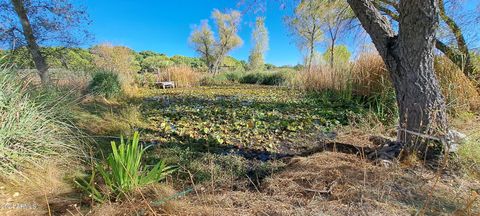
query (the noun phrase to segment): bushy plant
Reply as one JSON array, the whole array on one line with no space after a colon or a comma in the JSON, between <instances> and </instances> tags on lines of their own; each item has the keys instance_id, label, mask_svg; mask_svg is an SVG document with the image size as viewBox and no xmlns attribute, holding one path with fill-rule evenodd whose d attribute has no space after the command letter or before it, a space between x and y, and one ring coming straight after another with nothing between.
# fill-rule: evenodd
<instances>
[{"instance_id":1,"label":"bushy plant","mask_svg":"<svg viewBox=\"0 0 480 216\"><path fill-rule=\"evenodd\" d=\"M116 142L112 141L111 146L112 153L108 157L104 166L103 164L97 164L93 170L91 175L87 180L81 179L75 182L95 200L99 202L102 202L110 198L119 198L124 195L127 195L135 189L154 183L158 182L163 179L169 174L175 171L174 166L167 166L162 160L150 168L142 163L143 156L148 147L145 147L139 144L139 136L138 132L135 132L131 141L124 142L123 136L120 140L120 145L117 146ZM99 186L96 181L96 172L104 183L103 187Z\"/></svg>"},{"instance_id":2,"label":"bushy plant","mask_svg":"<svg viewBox=\"0 0 480 216\"><path fill-rule=\"evenodd\" d=\"M89 93L102 96L109 98L117 95L121 93L122 89L122 86L119 80L119 78L117 74L112 72L106 71L99 71L101 72L96 72L93 76L92 80L89 85L88 88Z\"/></svg>"},{"instance_id":3,"label":"bushy plant","mask_svg":"<svg viewBox=\"0 0 480 216\"><path fill-rule=\"evenodd\" d=\"M240 83L247 84L259 84L263 83L264 79L264 74L259 72L252 72L247 74L241 78Z\"/></svg>"},{"instance_id":4,"label":"bushy plant","mask_svg":"<svg viewBox=\"0 0 480 216\"><path fill-rule=\"evenodd\" d=\"M231 84L231 83L227 78L223 72L222 74L216 75L207 75L203 77L200 81L200 85L203 86L219 86Z\"/></svg>"},{"instance_id":5,"label":"bushy plant","mask_svg":"<svg viewBox=\"0 0 480 216\"><path fill-rule=\"evenodd\" d=\"M240 81L244 75L245 73L242 71L231 71L233 72L228 72L224 73L225 78L229 81L235 83L241 82Z\"/></svg>"},{"instance_id":6,"label":"bushy plant","mask_svg":"<svg viewBox=\"0 0 480 216\"><path fill-rule=\"evenodd\" d=\"M72 138L74 133L73 126L65 119L64 110L70 110L64 105L69 104L62 102L67 99L60 96L49 91L37 90L33 91L27 83L24 83L20 77L10 74L5 71L1 71L0 80L0 116L0 172L2 177L13 180L17 177L23 175L24 168L29 167L41 167L48 161L58 161L70 158L81 153L81 147L76 139Z\"/></svg>"},{"instance_id":7,"label":"bushy plant","mask_svg":"<svg viewBox=\"0 0 480 216\"><path fill-rule=\"evenodd\" d=\"M283 85L287 79L287 74L282 72L274 72L272 73L268 73L264 75L264 78L262 83L260 84L267 85Z\"/></svg>"},{"instance_id":8,"label":"bushy plant","mask_svg":"<svg viewBox=\"0 0 480 216\"><path fill-rule=\"evenodd\" d=\"M240 83L249 84L270 85L281 85L285 83L287 79L287 74L283 72L252 72L254 73L249 73L245 75L240 79Z\"/></svg>"}]
</instances>

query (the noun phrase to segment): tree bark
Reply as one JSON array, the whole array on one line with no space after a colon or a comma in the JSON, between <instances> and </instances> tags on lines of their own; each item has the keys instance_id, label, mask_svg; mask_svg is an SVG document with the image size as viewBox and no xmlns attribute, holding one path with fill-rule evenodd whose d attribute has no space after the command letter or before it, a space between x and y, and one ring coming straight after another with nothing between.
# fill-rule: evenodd
<instances>
[{"instance_id":1,"label":"tree bark","mask_svg":"<svg viewBox=\"0 0 480 216\"><path fill-rule=\"evenodd\" d=\"M312 70L313 59L314 57L315 48L313 39L310 42L309 48L310 50L308 61L308 71L311 72ZM313 36L311 37L313 38Z\"/></svg>"},{"instance_id":2,"label":"tree bark","mask_svg":"<svg viewBox=\"0 0 480 216\"><path fill-rule=\"evenodd\" d=\"M399 7L399 32L397 36L390 23L379 11L371 0L348 0L348 2L359 19L362 25L371 37L377 49L388 68L396 93L396 98L399 109L399 126L397 140L404 144L405 153L410 154L418 153L423 157L430 159L435 158L440 155L445 145L444 141L448 130L445 101L441 93L440 87L434 72L434 64L435 30L438 25L438 4L436 0L401 0Z\"/></svg>"},{"instance_id":3,"label":"tree bark","mask_svg":"<svg viewBox=\"0 0 480 216\"><path fill-rule=\"evenodd\" d=\"M309 48L310 54L309 52L308 65L308 71L311 72L312 70L314 54L315 54L315 36L317 29L316 30L316 25L314 25L312 30L310 34Z\"/></svg>"},{"instance_id":4,"label":"tree bark","mask_svg":"<svg viewBox=\"0 0 480 216\"><path fill-rule=\"evenodd\" d=\"M475 80L475 77L472 77L475 71L474 65L472 64L470 51L463 34L463 32L454 19L448 16L446 12L443 0L439 0L439 13L440 17L447 25L450 30L454 34L457 44L458 48L453 47L447 45L441 41L437 39L436 42L436 48L449 58L453 63L458 66L469 79ZM376 7L394 20L399 22L399 15L395 12L386 7L379 4L375 4ZM395 1L390 1L380 0L384 3L393 6L397 10L399 9L399 5Z\"/></svg>"},{"instance_id":5,"label":"tree bark","mask_svg":"<svg viewBox=\"0 0 480 216\"><path fill-rule=\"evenodd\" d=\"M23 34L27 42L27 46L30 53L34 62L42 83L45 84L49 82L48 70L48 66L45 59L40 50L40 48L36 41L36 39L25 8L23 0L11 0L17 15L21 23L23 31Z\"/></svg>"},{"instance_id":6,"label":"tree bark","mask_svg":"<svg viewBox=\"0 0 480 216\"><path fill-rule=\"evenodd\" d=\"M330 68L332 68L333 70L334 66L334 58L335 50L334 52L335 44L335 40L332 40L332 43L330 49Z\"/></svg>"}]
</instances>

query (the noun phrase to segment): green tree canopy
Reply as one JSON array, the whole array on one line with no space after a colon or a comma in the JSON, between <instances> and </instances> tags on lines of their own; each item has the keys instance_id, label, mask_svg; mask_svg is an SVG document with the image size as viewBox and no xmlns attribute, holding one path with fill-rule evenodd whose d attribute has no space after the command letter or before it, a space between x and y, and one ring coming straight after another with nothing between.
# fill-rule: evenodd
<instances>
[{"instance_id":1,"label":"green tree canopy","mask_svg":"<svg viewBox=\"0 0 480 216\"><path fill-rule=\"evenodd\" d=\"M348 50L347 46L343 45L339 45L334 47L334 60L333 64L336 66L340 66L345 65L349 62L351 55L350 51ZM327 49L323 55L323 60L326 62L330 62L332 58L331 57L331 51Z\"/></svg>"},{"instance_id":2,"label":"green tree canopy","mask_svg":"<svg viewBox=\"0 0 480 216\"><path fill-rule=\"evenodd\" d=\"M165 68L173 65L175 63L166 56L162 55L153 55L155 56L151 56L147 57L140 62L140 65L142 69L150 72L155 71L159 69Z\"/></svg>"}]
</instances>

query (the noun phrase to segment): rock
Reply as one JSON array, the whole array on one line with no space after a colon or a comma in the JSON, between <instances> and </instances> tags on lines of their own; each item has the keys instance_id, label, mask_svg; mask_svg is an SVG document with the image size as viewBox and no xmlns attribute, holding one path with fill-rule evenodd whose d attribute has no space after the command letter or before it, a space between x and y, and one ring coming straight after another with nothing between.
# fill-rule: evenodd
<instances>
[{"instance_id":1,"label":"rock","mask_svg":"<svg viewBox=\"0 0 480 216\"><path fill-rule=\"evenodd\" d=\"M454 130L450 130L448 134L448 140L451 142L457 143L461 143L465 141L467 139L467 135L464 134L458 131Z\"/></svg>"},{"instance_id":2,"label":"rock","mask_svg":"<svg viewBox=\"0 0 480 216\"><path fill-rule=\"evenodd\" d=\"M449 130L447 137L447 141L449 146L449 152L452 153L457 152L460 145L466 141L467 141L467 135L464 134L455 130Z\"/></svg>"},{"instance_id":3,"label":"rock","mask_svg":"<svg viewBox=\"0 0 480 216\"><path fill-rule=\"evenodd\" d=\"M394 164L392 160L390 160L380 159L376 161L377 164L382 166L386 168L392 167Z\"/></svg>"}]
</instances>

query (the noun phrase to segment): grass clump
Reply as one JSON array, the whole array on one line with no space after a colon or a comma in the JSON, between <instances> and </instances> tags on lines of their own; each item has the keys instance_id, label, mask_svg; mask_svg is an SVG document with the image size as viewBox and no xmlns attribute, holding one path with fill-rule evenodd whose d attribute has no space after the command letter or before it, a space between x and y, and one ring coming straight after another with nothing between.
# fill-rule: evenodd
<instances>
[{"instance_id":1,"label":"grass clump","mask_svg":"<svg viewBox=\"0 0 480 216\"><path fill-rule=\"evenodd\" d=\"M246 74L238 81L241 83L246 84L250 84L269 85L276 86L284 84L287 80L287 74L283 72L254 72Z\"/></svg>"},{"instance_id":2,"label":"grass clump","mask_svg":"<svg viewBox=\"0 0 480 216\"><path fill-rule=\"evenodd\" d=\"M66 159L77 154L81 151L77 141L72 136L74 133L73 128L61 113L65 113L64 110L68 110L61 101L65 100L54 95L49 91L34 91L18 77L4 71L0 77L0 111L0 172L3 177L7 179L12 180L19 176L23 176L23 172L26 167L41 167L48 161Z\"/></svg>"},{"instance_id":3,"label":"grass clump","mask_svg":"<svg viewBox=\"0 0 480 216\"><path fill-rule=\"evenodd\" d=\"M131 141L125 142L122 136L119 146L113 141L111 143L111 148L112 152L107 159L105 166L102 164L97 164L94 168L91 175L87 180L83 179L75 182L95 200L95 201L102 202L110 198L119 198L130 193L135 189L151 184L155 183L163 179L169 174L176 170L174 167L165 165L163 161L158 162L151 168L142 164L142 159L144 154L148 147L144 147L139 144L139 136L138 132L135 132ZM96 181L97 179L96 173L98 173L102 183L105 184L99 186Z\"/></svg>"},{"instance_id":4,"label":"grass clump","mask_svg":"<svg viewBox=\"0 0 480 216\"><path fill-rule=\"evenodd\" d=\"M261 84L263 82L264 78L264 74L262 73L256 72L252 72L254 73L249 73L242 77L240 81L240 83L245 84Z\"/></svg>"},{"instance_id":5,"label":"grass clump","mask_svg":"<svg viewBox=\"0 0 480 216\"><path fill-rule=\"evenodd\" d=\"M233 82L230 82L228 78L224 75L226 74L221 74L217 75L205 75L200 81L200 85L203 86L223 86L231 84Z\"/></svg>"},{"instance_id":6,"label":"grass clump","mask_svg":"<svg viewBox=\"0 0 480 216\"><path fill-rule=\"evenodd\" d=\"M239 83L242 78L245 74L243 71L231 71L233 72L228 72L224 73L225 78L229 81L233 83Z\"/></svg>"},{"instance_id":7,"label":"grass clump","mask_svg":"<svg viewBox=\"0 0 480 216\"><path fill-rule=\"evenodd\" d=\"M93 94L109 98L113 97L120 94L122 91L122 86L119 79L118 75L115 73L107 71L99 71L94 74L92 80L89 85L88 87L88 91Z\"/></svg>"},{"instance_id":8,"label":"grass clump","mask_svg":"<svg viewBox=\"0 0 480 216\"><path fill-rule=\"evenodd\" d=\"M478 133L477 133L470 136L466 139L463 142L460 146L457 153L458 153L458 157L461 164L467 172L468 173L472 176L478 179L480 179L480 134Z\"/></svg>"}]
</instances>

